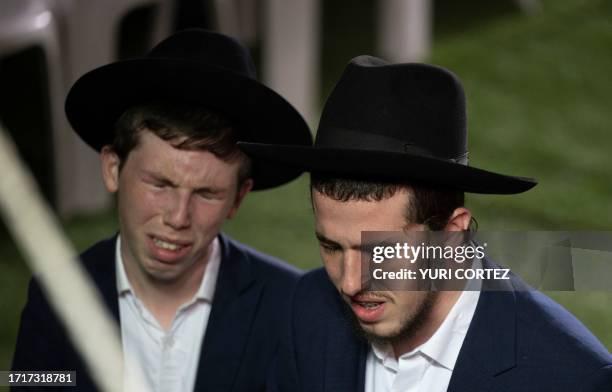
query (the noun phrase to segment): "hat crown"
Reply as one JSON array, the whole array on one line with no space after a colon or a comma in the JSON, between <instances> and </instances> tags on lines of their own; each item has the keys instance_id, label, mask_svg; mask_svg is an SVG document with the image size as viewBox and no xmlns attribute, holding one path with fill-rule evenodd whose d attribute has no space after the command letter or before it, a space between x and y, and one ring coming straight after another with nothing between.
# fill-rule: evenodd
<instances>
[{"instance_id":1,"label":"hat crown","mask_svg":"<svg viewBox=\"0 0 612 392\"><path fill-rule=\"evenodd\" d=\"M117 120L126 110L136 105L149 103L170 104L185 104L207 108L223 115L230 120L238 139L279 144L312 145L312 138L308 126L298 112L280 95L256 80L254 65L247 48L234 39L220 34L200 29L191 29L178 32L159 43L146 56L114 62L89 71L78 79L71 88L66 99L65 109L68 120L78 135L95 150L99 151L106 145L112 144ZM296 178L302 171L292 167L280 167L255 159L252 166L253 190L275 187Z\"/></svg>"},{"instance_id":2,"label":"hat crown","mask_svg":"<svg viewBox=\"0 0 612 392\"><path fill-rule=\"evenodd\" d=\"M381 59L361 55L350 62L328 99L324 108L316 137L315 146L280 146L267 143L241 143L242 149L252 156L272 162L278 162L311 172L342 178L379 182L421 184L432 189L480 193L509 194L524 192L538 183L530 178L507 176L467 165L467 136L464 91L459 81L451 72L439 67L423 64L390 64Z\"/></svg>"},{"instance_id":3,"label":"hat crown","mask_svg":"<svg viewBox=\"0 0 612 392\"><path fill-rule=\"evenodd\" d=\"M391 64L372 56L358 56L351 61L326 102L322 115L315 145L321 147L368 149L415 153L448 160L460 160L467 155L467 136L464 91L458 79L449 71L432 65L411 63L403 64Z\"/></svg>"},{"instance_id":4,"label":"hat crown","mask_svg":"<svg viewBox=\"0 0 612 392\"><path fill-rule=\"evenodd\" d=\"M147 55L148 58L154 58L175 59L198 62L225 70L234 72L252 79L256 79L256 70L252 59L247 48L235 39L221 34L200 29L188 29L176 33L157 44Z\"/></svg>"}]
</instances>

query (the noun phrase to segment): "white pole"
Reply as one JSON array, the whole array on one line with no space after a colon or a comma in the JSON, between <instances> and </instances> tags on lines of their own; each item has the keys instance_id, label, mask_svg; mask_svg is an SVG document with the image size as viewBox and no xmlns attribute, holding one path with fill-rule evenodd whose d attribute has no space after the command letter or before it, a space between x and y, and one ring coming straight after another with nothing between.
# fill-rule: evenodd
<instances>
[{"instance_id":1,"label":"white pole","mask_svg":"<svg viewBox=\"0 0 612 392\"><path fill-rule=\"evenodd\" d=\"M41 197L30 173L24 168L19 159L14 145L0 124L0 166L3 171L0 187L0 211L8 227L25 257L33 273L39 280L51 304L63 321L75 346L82 355L94 380L102 390L112 392L121 391L123 383L122 370L122 354L118 329L89 278L77 261L77 255L63 235L57 220Z\"/></svg>"},{"instance_id":2,"label":"white pole","mask_svg":"<svg viewBox=\"0 0 612 392\"><path fill-rule=\"evenodd\" d=\"M378 43L379 52L383 58L392 62L416 62L423 61L429 56L431 49L432 4L430 0L379 0Z\"/></svg>"},{"instance_id":3,"label":"white pole","mask_svg":"<svg viewBox=\"0 0 612 392\"><path fill-rule=\"evenodd\" d=\"M239 11L239 6L235 0L214 0L215 17L216 29L223 34L233 37L243 42L241 31L241 23Z\"/></svg>"},{"instance_id":4,"label":"white pole","mask_svg":"<svg viewBox=\"0 0 612 392\"><path fill-rule=\"evenodd\" d=\"M317 110L319 74L319 0L267 0L264 23L263 46L263 79L266 84L277 91L296 107L310 125L314 125Z\"/></svg>"}]
</instances>

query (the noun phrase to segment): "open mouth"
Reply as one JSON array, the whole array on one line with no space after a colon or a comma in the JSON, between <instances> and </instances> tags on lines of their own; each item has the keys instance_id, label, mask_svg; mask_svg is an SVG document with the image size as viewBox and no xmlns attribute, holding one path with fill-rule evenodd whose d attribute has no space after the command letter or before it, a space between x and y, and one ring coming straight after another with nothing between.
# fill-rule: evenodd
<instances>
[{"instance_id":1,"label":"open mouth","mask_svg":"<svg viewBox=\"0 0 612 392\"><path fill-rule=\"evenodd\" d=\"M363 307L366 309L374 309L379 307L382 303L372 302L357 302L358 305Z\"/></svg>"},{"instance_id":2,"label":"open mouth","mask_svg":"<svg viewBox=\"0 0 612 392\"><path fill-rule=\"evenodd\" d=\"M184 246L174 243L163 240L156 237L152 237L153 243L158 247L166 250L177 251L183 248Z\"/></svg>"},{"instance_id":3,"label":"open mouth","mask_svg":"<svg viewBox=\"0 0 612 392\"><path fill-rule=\"evenodd\" d=\"M385 305L385 301L379 299L367 298L359 296L351 297L351 307L355 314L361 321L369 323L375 322L379 320L383 315Z\"/></svg>"},{"instance_id":4,"label":"open mouth","mask_svg":"<svg viewBox=\"0 0 612 392\"><path fill-rule=\"evenodd\" d=\"M149 235L149 247L152 257L158 261L170 263L175 263L188 255L192 246L192 242L172 240L168 238L160 237L152 235Z\"/></svg>"}]
</instances>

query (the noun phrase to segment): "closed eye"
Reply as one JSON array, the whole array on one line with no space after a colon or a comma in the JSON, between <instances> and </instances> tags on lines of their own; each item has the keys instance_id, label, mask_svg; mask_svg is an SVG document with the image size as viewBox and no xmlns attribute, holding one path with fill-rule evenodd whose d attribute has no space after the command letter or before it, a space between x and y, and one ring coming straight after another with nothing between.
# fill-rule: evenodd
<instances>
[{"instance_id":1,"label":"closed eye","mask_svg":"<svg viewBox=\"0 0 612 392\"><path fill-rule=\"evenodd\" d=\"M206 190L202 191L198 191L196 194L201 198L207 200L215 200L220 198L220 197L219 193Z\"/></svg>"},{"instance_id":2,"label":"closed eye","mask_svg":"<svg viewBox=\"0 0 612 392\"><path fill-rule=\"evenodd\" d=\"M333 253L342 250L342 247L337 243L327 238L323 235L321 233L315 232L315 234L319 242L319 244L322 250L327 253Z\"/></svg>"},{"instance_id":3,"label":"closed eye","mask_svg":"<svg viewBox=\"0 0 612 392\"><path fill-rule=\"evenodd\" d=\"M158 189L169 188L173 188L177 186L174 183L160 174L144 170L143 171L141 177L142 181L148 185L154 188Z\"/></svg>"},{"instance_id":4,"label":"closed eye","mask_svg":"<svg viewBox=\"0 0 612 392\"><path fill-rule=\"evenodd\" d=\"M320 246L323 250L324 252L329 253L333 253L337 252L341 250L341 247L337 245L321 242L320 241Z\"/></svg>"},{"instance_id":5,"label":"closed eye","mask_svg":"<svg viewBox=\"0 0 612 392\"><path fill-rule=\"evenodd\" d=\"M156 188L161 189L169 187L174 187L174 184L173 184L169 181L161 179L151 179L147 181L150 185Z\"/></svg>"}]
</instances>

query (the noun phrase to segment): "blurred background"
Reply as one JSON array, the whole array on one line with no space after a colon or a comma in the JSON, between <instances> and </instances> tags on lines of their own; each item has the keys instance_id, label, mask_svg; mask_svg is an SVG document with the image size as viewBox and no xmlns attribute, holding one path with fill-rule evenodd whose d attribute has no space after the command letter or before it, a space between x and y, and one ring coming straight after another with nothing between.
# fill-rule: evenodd
<instances>
[{"instance_id":1,"label":"blurred background","mask_svg":"<svg viewBox=\"0 0 612 392\"><path fill-rule=\"evenodd\" d=\"M351 57L369 53L394 61L424 61L450 68L462 79L467 94L471 165L505 173L538 178L539 184L534 190L516 196L490 196L468 195L467 202L483 230L612 230L612 78L612 2L603 0L292 0L0 0L0 119L36 179L43 195L60 217L64 229L79 251L118 230L113 201L103 190L96 155L70 131L63 114L63 100L70 85L87 70L115 60L139 56L172 31L189 27L204 27L235 36L252 49L261 80L287 97L304 115L315 130L322 103ZM307 175L276 190L252 193L224 231L242 241L308 270L321 265L314 235ZM20 313L25 301L30 272L3 221L0 225L0 370L9 369ZM612 350L612 292L554 292L550 294L580 319Z\"/></svg>"}]
</instances>

